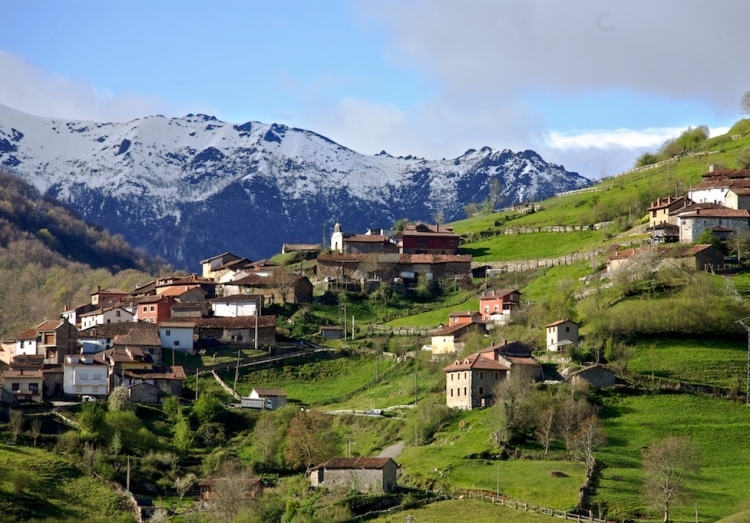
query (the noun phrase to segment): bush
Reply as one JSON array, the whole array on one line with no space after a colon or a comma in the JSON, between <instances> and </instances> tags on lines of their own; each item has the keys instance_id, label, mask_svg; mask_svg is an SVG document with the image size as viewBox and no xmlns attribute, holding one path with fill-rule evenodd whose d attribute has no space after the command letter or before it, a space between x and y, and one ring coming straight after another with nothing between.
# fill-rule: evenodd
<instances>
[{"instance_id":1,"label":"bush","mask_svg":"<svg viewBox=\"0 0 750 523\"><path fill-rule=\"evenodd\" d=\"M656 154L648 152L644 152L637 158L634 167L638 168L657 163L660 160Z\"/></svg>"},{"instance_id":2,"label":"bush","mask_svg":"<svg viewBox=\"0 0 750 523\"><path fill-rule=\"evenodd\" d=\"M745 147L739 152L735 155L735 159L738 165L741 169L750 169L750 147Z\"/></svg>"}]
</instances>

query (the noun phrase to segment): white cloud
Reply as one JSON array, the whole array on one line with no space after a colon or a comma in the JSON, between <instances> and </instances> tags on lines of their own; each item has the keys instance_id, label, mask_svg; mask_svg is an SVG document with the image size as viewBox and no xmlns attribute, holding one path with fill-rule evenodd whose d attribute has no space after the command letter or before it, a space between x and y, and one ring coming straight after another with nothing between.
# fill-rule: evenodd
<instances>
[{"instance_id":1,"label":"white cloud","mask_svg":"<svg viewBox=\"0 0 750 523\"><path fill-rule=\"evenodd\" d=\"M547 134L545 141L547 146L556 149L585 149L589 148L606 149L616 148L631 149L656 148L662 144L668 139L679 135L685 128L667 127L669 128L655 128L639 130L630 129L572 131L553 131Z\"/></svg>"},{"instance_id":2,"label":"white cloud","mask_svg":"<svg viewBox=\"0 0 750 523\"><path fill-rule=\"evenodd\" d=\"M42 71L16 55L0 50L0 103L21 111L36 115L51 117L100 121L124 121L149 115L157 114L174 115L177 108L159 97L130 93L115 93L110 90L97 87L83 81L68 78Z\"/></svg>"}]
</instances>

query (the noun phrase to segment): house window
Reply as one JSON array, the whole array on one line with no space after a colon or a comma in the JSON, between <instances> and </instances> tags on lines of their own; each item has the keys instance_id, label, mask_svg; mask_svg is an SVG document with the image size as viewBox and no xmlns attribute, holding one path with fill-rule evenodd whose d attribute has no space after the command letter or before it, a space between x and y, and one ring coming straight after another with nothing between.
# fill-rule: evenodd
<instances>
[{"instance_id":1,"label":"house window","mask_svg":"<svg viewBox=\"0 0 750 523\"><path fill-rule=\"evenodd\" d=\"M81 373L79 376L81 381L87 381L88 379L88 374L86 373Z\"/></svg>"},{"instance_id":2,"label":"house window","mask_svg":"<svg viewBox=\"0 0 750 523\"><path fill-rule=\"evenodd\" d=\"M453 397L454 393L453 395L453 390L451 387L450 392L450 396Z\"/></svg>"},{"instance_id":3,"label":"house window","mask_svg":"<svg viewBox=\"0 0 750 523\"><path fill-rule=\"evenodd\" d=\"M93 386L92 389L92 394L98 394L99 392L99 386Z\"/></svg>"},{"instance_id":4,"label":"house window","mask_svg":"<svg viewBox=\"0 0 750 523\"><path fill-rule=\"evenodd\" d=\"M566 326L566 332L567 332L571 331L569 330L569 326Z\"/></svg>"},{"instance_id":5,"label":"house window","mask_svg":"<svg viewBox=\"0 0 750 523\"><path fill-rule=\"evenodd\" d=\"M111 323L111 319L107 319L106 322L107 324Z\"/></svg>"},{"instance_id":6,"label":"house window","mask_svg":"<svg viewBox=\"0 0 750 523\"><path fill-rule=\"evenodd\" d=\"M116 312L116 317L120 317L121 315L121 311L118 310L114 312Z\"/></svg>"},{"instance_id":7,"label":"house window","mask_svg":"<svg viewBox=\"0 0 750 523\"><path fill-rule=\"evenodd\" d=\"M460 397L460 388L457 388L456 390L457 394L456 393L457 397Z\"/></svg>"},{"instance_id":8,"label":"house window","mask_svg":"<svg viewBox=\"0 0 750 523\"><path fill-rule=\"evenodd\" d=\"M30 392L34 394L38 394L39 390L39 385L35 383L31 383L30 385L29 383L29 388Z\"/></svg>"},{"instance_id":9,"label":"house window","mask_svg":"<svg viewBox=\"0 0 750 523\"><path fill-rule=\"evenodd\" d=\"M499 310L499 306L500 305L496 304L494 306L494 311L498 311Z\"/></svg>"},{"instance_id":10,"label":"house window","mask_svg":"<svg viewBox=\"0 0 750 523\"><path fill-rule=\"evenodd\" d=\"M481 371L479 373L479 379L484 379L484 373L485 372Z\"/></svg>"},{"instance_id":11,"label":"house window","mask_svg":"<svg viewBox=\"0 0 750 523\"><path fill-rule=\"evenodd\" d=\"M466 372L464 372L464 379L466 379Z\"/></svg>"},{"instance_id":12,"label":"house window","mask_svg":"<svg viewBox=\"0 0 750 523\"><path fill-rule=\"evenodd\" d=\"M466 393L467 390L465 386L464 389L464 395L467 395L467 391Z\"/></svg>"},{"instance_id":13,"label":"house window","mask_svg":"<svg viewBox=\"0 0 750 523\"><path fill-rule=\"evenodd\" d=\"M165 332L166 336L171 336L171 330L169 329L168 328Z\"/></svg>"},{"instance_id":14,"label":"house window","mask_svg":"<svg viewBox=\"0 0 750 523\"><path fill-rule=\"evenodd\" d=\"M478 388L478 392L479 396L483 396L484 394L484 388L485 387L481 386Z\"/></svg>"},{"instance_id":15,"label":"house window","mask_svg":"<svg viewBox=\"0 0 750 523\"><path fill-rule=\"evenodd\" d=\"M151 323L155 323L155 319L152 317L153 318L149 318L149 322Z\"/></svg>"},{"instance_id":16,"label":"house window","mask_svg":"<svg viewBox=\"0 0 750 523\"><path fill-rule=\"evenodd\" d=\"M144 313L148 311L148 310L147 306L143 306L142 311L143 313L144 311Z\"/></svg>"},{"instance_id":17,"label":"house window","mask_svg":"<svg viewBox=\"0 0 750 523\"><path fill-rule=\"evenodd\" d=\"M175 347L179 347L180 343L179 340L175 340L173 343L173 344Z\"/></svg>"},{"instance_id":18,"label":"house window","mask_svg":"<svg viewBox=\"0 0 750 523\"><path fill-rule=\"evenodd\" d=\"M92 379L94 381L102 381L102 374L93 374Z\"/></svg>"},{"instance_id":19,"label":"house window","mask_svg":"<svg viewBox=\"0 0 750 523\"><path fill-rule=\"evenodd\" d=\"M83 387L80 385L76 385L76 393L81 393L83 391Z\"/></svg>"},{"instance_id":20,"label":"house window","mask_svg":"<svg viewBox=\"0 0 750 523\"><path fill-rule=\"evenodd\" d=\"M484 310L484 312L489 312L489 306L485 305Z\"/></svg>"},{"instance_id":21,"label":"house window","mask_svg":"<svg viewBox=\"0 0 750 523\"><path fill-rule=\"evenodd\" d=\"M494 379L497 380L499 379L499 372L494 372Z\"/></svg>"},{"instance_id":22,"label":"house window","mask_svg":"<svg viewBox=\"0 0 750 523\"><path fill-rule=\"evenodd\" d=\"M20 390L20 384L18 383L12 383L11 386L11 391L12 391L16 392Z\"/></svg>"},{"instance_id":23,"label":"house window","mask_svg":"<svg viewBox=\"0 0 750 523\"><path fill-rule=\"evenodd\" d=\"M451 377L451 381L453 381L454 377L454 375L452 372L450 376Z\"/></svg>"},{"instance_id":24,"label":"house window","mask_svg":"<svg viewBox=\"0 0 750 523\"><path fill-rule=\"evenodd\" d=\"M156 306L152 305L150 307L150 312L154 312L155 311L155 307Z\"/></svg>"}]
</instances>

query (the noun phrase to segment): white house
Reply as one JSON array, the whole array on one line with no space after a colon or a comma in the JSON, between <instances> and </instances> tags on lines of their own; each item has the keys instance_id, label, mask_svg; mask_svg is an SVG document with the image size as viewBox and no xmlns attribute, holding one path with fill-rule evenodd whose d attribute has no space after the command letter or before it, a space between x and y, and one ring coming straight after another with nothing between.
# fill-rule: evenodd
<instances>
[{"instance_id":1,"label":"white house","mask_svg":"<svg viewBox=\"0 0 750 523\"><path fill-rule=\"evenodd\" d=\"M229 296L215 298L208 300L212 308L215 317L231 317L252 316L259 315L263 305L263 295L234 294Z\"/></svg>"},{"instance_id":2,"label":"white house","mask_svg":"<svg viewBox=\"0 0 750 523\"><path fill-rule=\"evenodd\" d=\"M65 394L74 395L107 395L109 391L108 370L107 365L91 357L79 356L68 356L65 360L63 368L63 390Z\"/></svg>"},{"instance_id":3,"label":"white house","mask_svg":"<svg viewBox=\"0 0 750 523\"><path fill-rule=\"evenodd\" d=\"M81 325L82 330L98 325L112 323L131 322L135 321L135 315L131 312L122 307L115 307L111 308L99 309L80 315Z\"/></svg>"},{"instance_id":4,"label":"white house","mask_svg":"<svg viewBox=\"0 0 750 523\"><path fill-rule=\"evenodd\" d=\"M194 346L193 342L194 338L195 322L190 322L164 321L159 324L159 337L161 341L161 347L164 349L172 349L184 351L192 350Z\"/></svg>"},{"instance_id":5,"label":"white house","mask_svg":"<svg viewBox=\"0 0 750 523\"><path fill-rule=\"evenodd\" d=\"M555 352L566 349L564 348L572 343L575 348L578 344L578 324L572 320L562 319L547 325L546 330L547 350Z\"/></svg>"},{"instance_id":6,"label":"white house","mask_svg":"<svg viewBox=\"0 0 750 523\"><path fill-rule=\"evenodd\" d=\"M23 332L20 336L16 338L15 348L15 352L14 356L21 355L37 355L38 346L36 330L32 328Z\"/></svg>"}]
</instances>

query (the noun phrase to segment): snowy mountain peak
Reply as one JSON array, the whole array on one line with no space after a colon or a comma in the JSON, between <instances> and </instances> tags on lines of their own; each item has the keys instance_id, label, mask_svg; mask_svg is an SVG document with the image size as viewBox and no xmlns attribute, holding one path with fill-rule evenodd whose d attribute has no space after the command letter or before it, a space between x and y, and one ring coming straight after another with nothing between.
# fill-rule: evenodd
<instances>
[{"instance_id":1,"label":"snowy mountain peak","mask_svg":"<svg viewBox=\"0 0 750 523\"><path fill-rule=\"evenodd\" d=\"M0 167L33 183L38 188L74 206L86 217L124 235L132 244L164 257L180 266L195 268L194 262L216 251L234 250L249 257L262 258L279 251L282 242L312 242L321 240L324 224L339 216L347 230L360 231L377 223L385 226L402 217L427 220L439 209L447 220L459 218L463 204L487 198L490 178L499 179L505 203L538 200L561 191L587 186L588 180L559 166L548 164L534 151L515 152L490 148L470 149L458 158L436 161L410 156L395 158L384 151L377 155L362 155L312 131L253 121L234 125L205 114L191 114L178 118L151 116L120 123L103 123L57 119L34 116L0 105Z\"/></svg>"}]
</instances>

